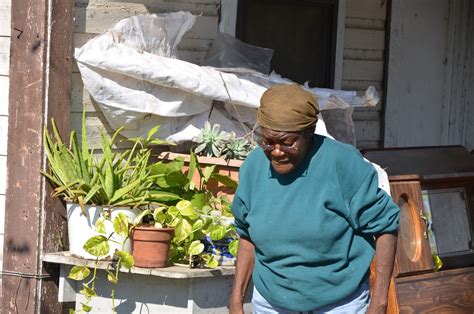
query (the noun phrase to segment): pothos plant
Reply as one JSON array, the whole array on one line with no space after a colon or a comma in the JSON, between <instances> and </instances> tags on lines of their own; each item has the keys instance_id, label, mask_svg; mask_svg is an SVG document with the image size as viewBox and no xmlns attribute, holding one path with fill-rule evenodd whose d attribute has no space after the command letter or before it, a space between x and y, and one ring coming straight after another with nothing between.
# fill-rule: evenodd
<instances>
[{"instance_id":1,"label":"pothos plant","mask_svg":"<svg viewBox=\"0 0 474 314\"><path fill-rule=\"evenodd\" d=\"M214 241L218 241L224 238L231 239L229 250L235 257L238 247L238 238L233 224L223 223L222 217L232 217L229 200L225 195L216 196L208 188L208 184L214 180L219 182L230 188L236 188L237 184L234 180L215 171L215 165L202 168L199 164L196 154L190 153L190 162L187 172L183 171L184 167L184 161L181 157L169 162L160 161L150 166L150 172L155 178L156 187L161 191L182 197L178 202L170 201L155 202L138 217L135 223L145 221L153 224L157 227L175 227L175 234L170 245L169 261L176 263L193 265L198 264L209 267L215 267L219 264L214 255L204 252L204 240L207 235ZM197 184L192 181L196 171L199 175L199 180Z\"/></svg>"},{"instance_id":2,"label":"pothos plant","mask_svg":"<svg viewBox=\"0 0 474 314\"><path fill-rule=\"evenodd\" d=\"M90 254L96 257L94 264L92 277L90 277L91 270L86 266L73 266L70 271L68 277L74 280L81 281L87 280L82 285L80 292L85 296L86 302L81 304L81 312L89 312L93 309L90 305L91 298L97 295L95 288L95 281L97 277L97 271L99 259L108 255L110 248L109 242L116 242L113 238L114 233L118 235L124 240L120 243L122 249L114 251L114 262L108 264L108 269L106 269L107 277L108 281L112 283L113 286L111 291L112 309L115 313L115 291L119 278L119 272L120 268L129 269L134 266L134 260L132 255L124 250L124 245L130 234L130 224L127 216L120 212L113 221L113 232L108 234L105 220L101 220L96 223L96 231L100 234L87 240L83 248Z\"/></svg>"},{"instance_id":3,"label":"pothos plant","mask_svg":"<svg viewBox=\"0 0 474 314\"><path fill-rule=\"evenodd\" d=\"M87 312L91 310L89 303L92 297L96 295L95 288L95 283L98 261L109 254L111 242L118 243L122 250L116 250L113 255L114 260L107 272L107 278L113 284L112 295L112 307L115 311L114 299L115 287L118 281L120 267L129 268L133 266L133 258L128 252L124 251L124 245L130 234L130 223L126 215L119 213L112 222L110 212L107 208L122 206L133 208L138 208L154 202L161 201L180 200L180 196L164 191L155 190L154 177L150 172L150 158L152 150L150 146L154 144L171 144L154 138L159 126L151 129L146 138L131 139L133 144L131 148L122 152L113 151L114 144L121 129L117 130L110 139L102 130L101 155L94 155L92 150L88 148L85 127L85 114L83 114L82 123L82 142L80 147L75 131L71 132L69 146L63 141L53 120L52 123L53 137L45 128L44 135L45 148L48 159L49 171L41 172L54 186L53 196L61 197L67 201L79 203L84 216L88 215L84 205L97 205L105 207L95 225L96 235L86 241L83 247L85 251L96 257L92 277L89 281L83 284L83 288L80 292L86 297L86 302L82 306L82 311ZM77 280L84 280L89 278L90 272L89 268L82 266L74 266L68 277Z\"/></svg>"}]
</instances>

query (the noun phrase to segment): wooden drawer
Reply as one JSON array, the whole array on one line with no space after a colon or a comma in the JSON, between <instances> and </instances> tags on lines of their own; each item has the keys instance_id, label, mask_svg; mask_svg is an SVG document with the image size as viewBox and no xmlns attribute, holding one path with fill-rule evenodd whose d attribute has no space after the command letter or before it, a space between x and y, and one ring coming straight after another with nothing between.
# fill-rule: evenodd
<instances>
[{"instance_id":1,"label":"wooden drawer","mask_svg":"<svg viewBox=\"0 0 474 314\"><path fill-rule=\"evenodd\" d=\"M474 313L474 267L462 268L400 278L395 278L398 303L400 313L467 313Z\"/></svg>"}]
</instances>

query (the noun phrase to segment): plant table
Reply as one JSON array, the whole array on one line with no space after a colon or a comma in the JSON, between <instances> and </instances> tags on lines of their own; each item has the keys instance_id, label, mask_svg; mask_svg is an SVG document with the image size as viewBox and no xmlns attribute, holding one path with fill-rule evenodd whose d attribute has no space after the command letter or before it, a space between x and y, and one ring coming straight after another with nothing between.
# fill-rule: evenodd
<instances>
[{"instance_id":1,"label":"plant table","mask_svg":"<svg viewBox=\"0 0 474 314\"><path fill-rule=\"evenodd\" d=\"M192 269L181 266L172 266L164 268L149 269L134 267L129 270L123 269L115 293L115 300L117 313L228 313L227 306L232 287L235 267L231 266L224 266L213 269ZM46 262L61 264L60 286L58 298L59 302L76 302L76 309L80 309L85 299L79 292L82 288L81 283L67 278L70 268L74 265L94 267L94 261L74 257L68 252L46 253L41 261ZM109 268L110 262L106 261L99 261L98 266L96 285L97 296L93 298L90 304L93 308L92 312L99 313L111 312L111 301L110 292L113 285L107 281L105 269ZM251 289L250 287L244 306L245 312L251 313Z\"/></svg>"}]
</instances>

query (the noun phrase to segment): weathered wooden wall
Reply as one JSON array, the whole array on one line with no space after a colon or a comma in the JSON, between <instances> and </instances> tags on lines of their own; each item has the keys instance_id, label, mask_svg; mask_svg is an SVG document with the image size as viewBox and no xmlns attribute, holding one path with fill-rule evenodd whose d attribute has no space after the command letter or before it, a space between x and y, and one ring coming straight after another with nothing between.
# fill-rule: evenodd
<instances>
[{"instance_id":1,"label":"weathered wooden wall","mask_svg":"<svg viewBox=\"0 0 474 314\"><path fill-rule=\"evenodd\" d=\"M346 15L344 41L342 89L347 90L355 90L361 93L370 85L375 86L381 99L383 98L384 60L387 11L387 0L346 0ZM363 108L355 109L353 116L356 130L357 148L374 148L382 146L382 114L383 102L370 109Z\"/></svg>"},{"instance_id":2,"label":"weathered wooden wall","mask_svg":"<svg viewBox=\"0 0 474 314\"><path fill-rule=\"evenodd\" d=\"M218 5L221 0L175 0L171 1L163 0L118 1L100 0L75 0L74 47L81 47L87 40L112 27L115 23L124 18L138 14L175 12L181 10L190 12L198 16L193 27L184 37L178 48L181 59L200 64L217 33L218 23ZM88 93L84 88L77 66L74 66L72 77L72 98L71 117L72 129L80 130L82 109L84 105L87 113L88 132L92 146L97 147L100 136L100 128L105 125L106 130L110 133L111 131L99 109L95 107ZM118 146L127 145L118 143Z\"/></svg>"},{"instance_id":3,"label":"weathered wooden wall","mask_svg":"<svg viewBox=\"0 0 474 314\"><path fill-rule=\"evenodd\" d=\"M186 10L199 15L192 30L185 35L179 49L181 58L196 63L201 61L216 34L218 26L218 6L221 0L179 0L169 1L161 0L155 1L149 0L129 1L89 0L76 0L75 11L74 43L75 47L81 47L87 40L111 27L120 19L140 13L154 13ZM383 77L383 62L385 43L386 1L376 0L346 0L346 13L342 84L342 88L348 90L355 90L361 93L370 85L375 85L382 99ZM72 113L72 128L80 130L80 119L83 106L86 107L88 119L88 131L95 146L99 138L100 130L106 120L94 106L87 92L83 87L77 67L73 69ZM368 109L357 109L354 114L357 143L359 148L372 148L381 146L381 112L383 103L374 108Z\"/></svg>"},{"instance_id":4,"label":"weathered wooden wall","mask_svg":"<svg viewBox=\"0 0 474 314\"><path fill-rule=\"evenodd\" d=\"M7 145L8 123L8 105L9 83L9 66L10 44L11 0L0 0L0 271L3 266L3 253L4 231L5 203L6 181ZM0 285L0 295L1 293L1 283Z\"/></svg>"}]
</instances>

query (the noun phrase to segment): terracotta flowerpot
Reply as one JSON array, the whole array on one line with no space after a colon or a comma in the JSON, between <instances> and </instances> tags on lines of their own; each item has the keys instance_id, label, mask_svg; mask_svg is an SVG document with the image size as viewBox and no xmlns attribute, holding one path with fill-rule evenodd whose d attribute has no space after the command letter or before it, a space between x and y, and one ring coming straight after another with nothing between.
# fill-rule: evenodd
<instances>
[{"instance_id":1,"label":"terracotta flowerpot","mask_svg":"<svg viewBox=\"0 0 474 314\"><path fill-rule=\"evenodd\" d=\"M138 267L149 268L162 268L167 266L167 262L170 243L174 235L174 228L154 228L154 226L150 224L141 224L132 229L132 254L135 261L134 265Z\"/></svg>"}]
</instances>

